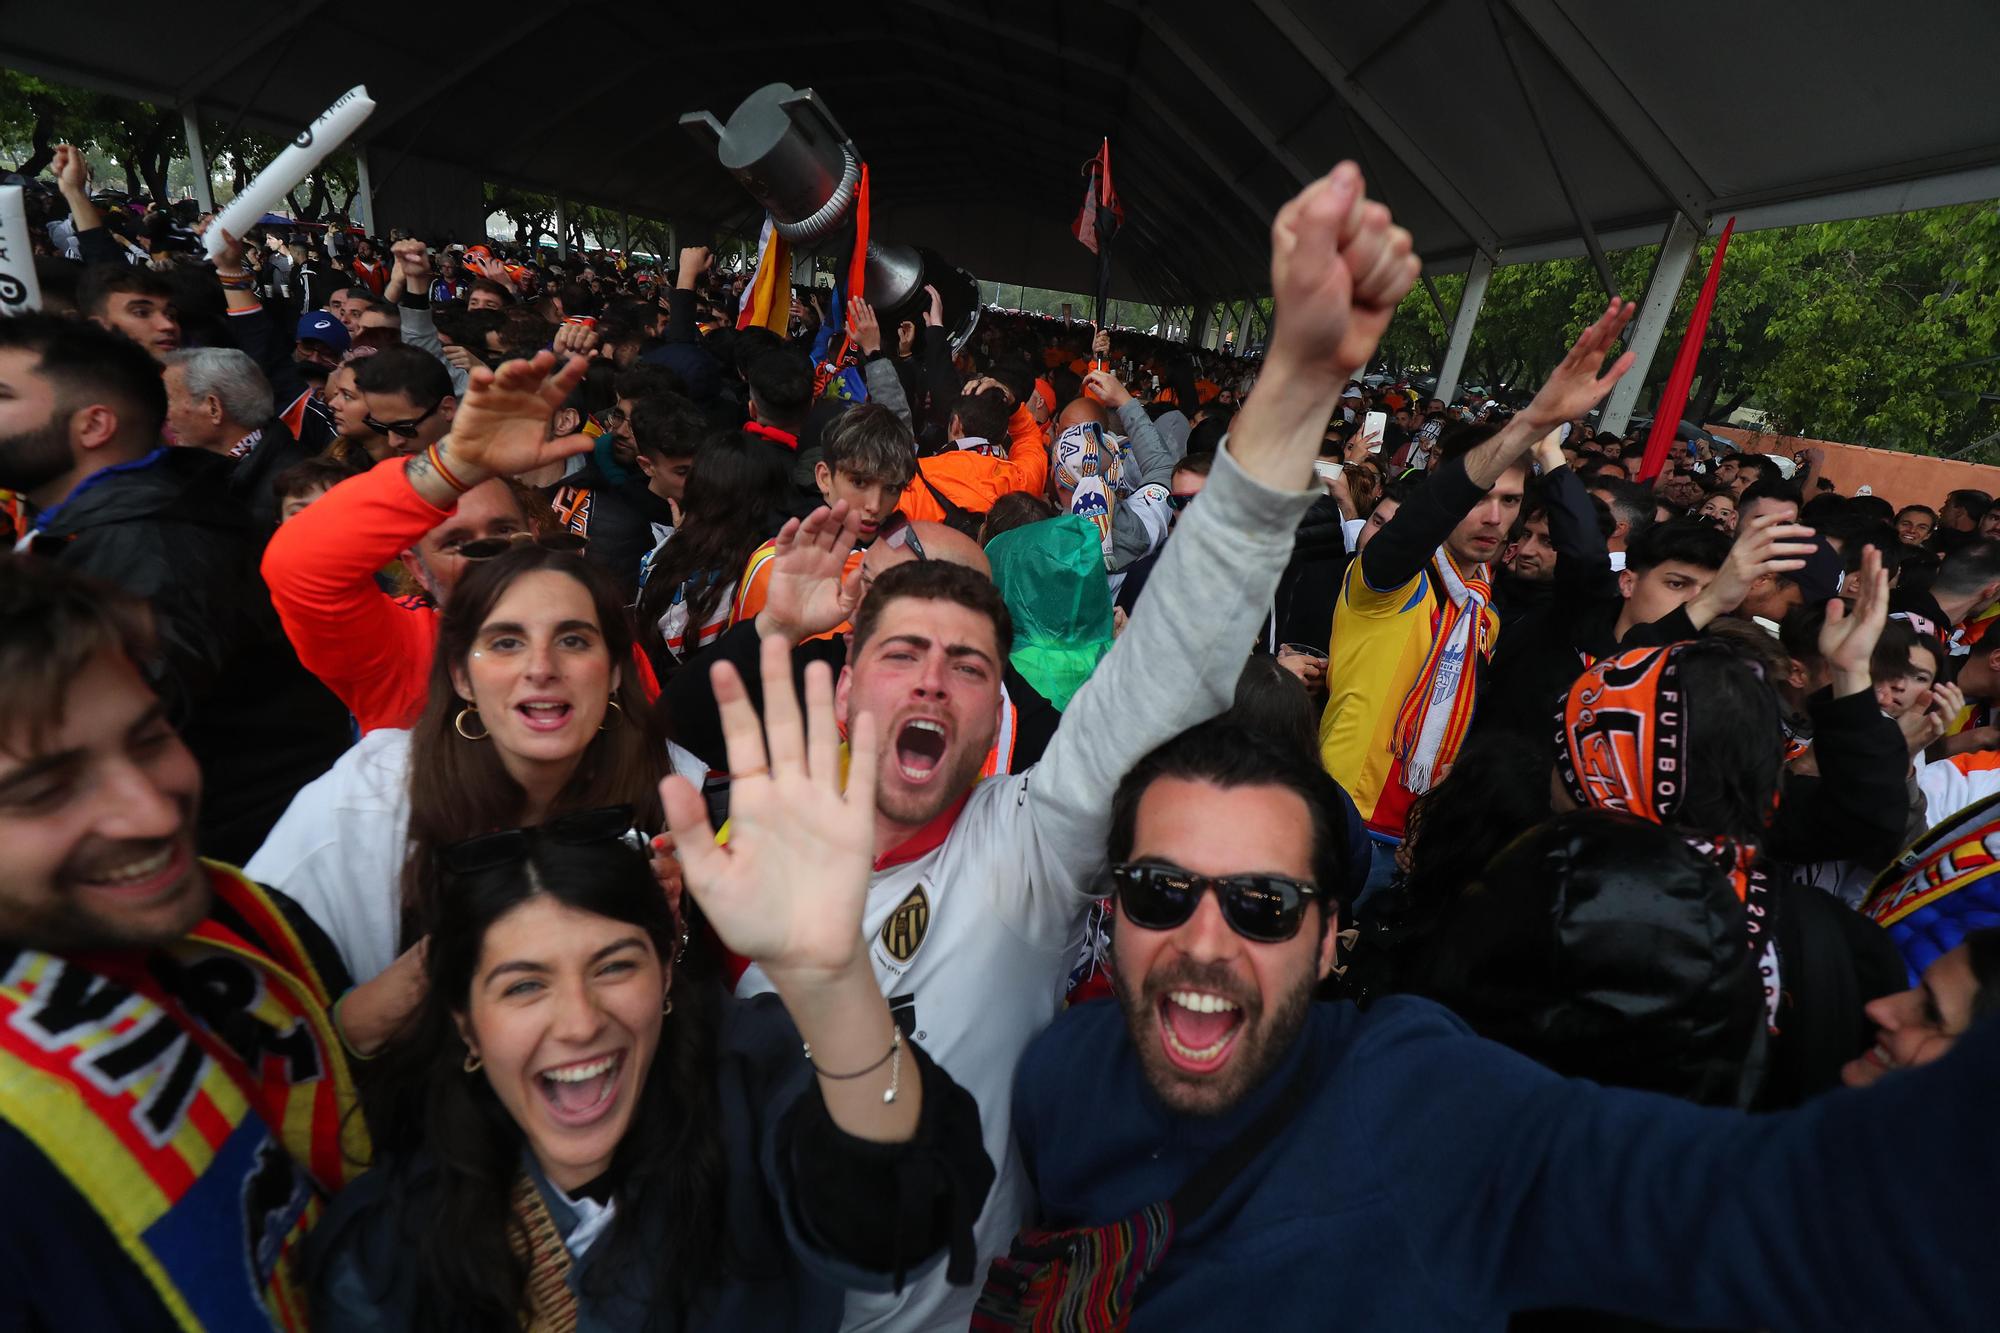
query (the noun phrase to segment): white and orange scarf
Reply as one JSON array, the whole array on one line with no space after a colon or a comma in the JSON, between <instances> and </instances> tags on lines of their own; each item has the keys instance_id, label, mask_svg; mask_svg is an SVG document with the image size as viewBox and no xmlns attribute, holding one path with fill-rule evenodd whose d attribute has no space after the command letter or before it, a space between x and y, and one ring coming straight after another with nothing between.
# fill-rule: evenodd
<instances>
[{"instance_id":1,"label":"white and orange scarf","mask_svg":"<svg viewBox=\"0 0 2000 1333\"><path fill-rule=\"evenodd\" d=\"M1470 578L1461 572L1447 549L1440 547L1432 566L1444 594L1430 650L1416 681L1399 709L1395 738L1403 785L1414 794L1425 794L1441 779L1458 754L1473 713L1479 663L1490 658L1498 632L1498 614L1491 609L1491 585L1485 566L1474 566Z\"/></svg>"}]
</instances>

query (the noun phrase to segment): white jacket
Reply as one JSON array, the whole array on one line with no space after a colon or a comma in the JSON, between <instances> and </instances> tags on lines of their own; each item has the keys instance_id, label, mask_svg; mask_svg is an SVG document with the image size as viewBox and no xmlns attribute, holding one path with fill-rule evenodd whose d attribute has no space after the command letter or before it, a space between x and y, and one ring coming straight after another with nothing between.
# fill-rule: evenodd
<instances>
[{"instance_id":1,"label":"white jacket","mask_svg":"<svg viewBox=\"0 0 2000 1333\"><path fill-rule=\"evenodd\" d=\"M1200 501L1184 513L1124 633L1076 695L1041 760L1023 773L991 777L976 786L943 840L904 863L877 868L862 922L878 981L905 1029L979 1104L986 1148L1000 1174L975 1227L980 1277L968 1288L949 1287L941 1265L909 1283L901 1296L850 1292L843 1328L901 1333L917 1329L964 1330L987 1266L1026 1221L1032 1193L1012 1140L1011 1103L1015 1068L1029 1041L1054 1018L1081 942L1096 873L1104 864L1112 794L1124 774L1160 743L1225 711L1292 550L1294 529L1314 495L1275 492L1246 477L1224 448ZM738 983L739 995L772 989L762 970L753 965Z\"/></svg>"},{"instance_id":2,"label":"white jacket","mask_svg":"<svg viewBox=\"0 0 2000 1333\"><path fill-rule=\"evenodd\" d=\"M277 889L294 899L331 939L356 985L378 976L398 957L401 913L401 874L408 849L410 732L385 728L369 732L326 773L300 790L244 870L251 879ZM700 784L707 767L680 746L669 747L674 770Z\"/></svg>"}]
</instances>

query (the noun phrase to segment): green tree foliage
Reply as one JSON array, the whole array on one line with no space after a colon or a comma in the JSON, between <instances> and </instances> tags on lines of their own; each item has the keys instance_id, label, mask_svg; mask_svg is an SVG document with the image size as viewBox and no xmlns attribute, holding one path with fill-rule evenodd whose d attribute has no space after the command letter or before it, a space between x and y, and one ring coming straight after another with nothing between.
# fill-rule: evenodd
<instances>
[{"instance_id":1,"label":"green tree foliage","mask_svg":"<svg viewBox=\"0 0 2000 1333\"><path fill-rule=\"evenodd\" d=\"M2000 262L2000 205L1990 203L1735 235L1731 242L1685 415L1695 421L1719 421L1740 406L1762 408L1786 432L1928 453L1955 452L2000 431L2000 412L1981 395L2000 391ZM1474 332L1461 381L1532 389L1581 327L1602 310L1607 295L1587 259L1565 259L1496 269ZM1405 298L1382 345L1381 365L1416 375L1443 362L1450 326L1420 286ZM1689 271L1639 401L1651 404L1667 378L1716 247L1705 241ZM1653 273L1655 246L1609 255L1619 291L1636 300ZM1456 312L1463 276L1438 275L1434 280L1447 314Z\"/></svg>"}]
</instances>

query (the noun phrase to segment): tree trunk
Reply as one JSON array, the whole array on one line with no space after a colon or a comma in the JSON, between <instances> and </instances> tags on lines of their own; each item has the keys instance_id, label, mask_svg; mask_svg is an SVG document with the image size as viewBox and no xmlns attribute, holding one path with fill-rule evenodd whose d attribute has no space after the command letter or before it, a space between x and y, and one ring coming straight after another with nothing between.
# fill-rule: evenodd
<instances>
[{"instance_id":1,"label":"tree trunk","mask_svg":"<svg viewBox=\"0 0 2000 1333\"><path fill-rule=\"evenodd\" d=\"M137 137L137 166L153 199L164 204L168 199L167 172L173 158L173 127L167 113L156 113Z\"/></svg>"},{"instance_id":2,"label":"tree trunk","mask_svg":"<svg viewBox=\"0 0 2000 1333\"><path fill-rule=\"evenodd\" d=\"M38 103L34 108L36 116L32 134L32 146L30 155L14 168L15 172L32 179L49 165L53 158L54 109L45 103Z\"/></svg>"}]
</instances>

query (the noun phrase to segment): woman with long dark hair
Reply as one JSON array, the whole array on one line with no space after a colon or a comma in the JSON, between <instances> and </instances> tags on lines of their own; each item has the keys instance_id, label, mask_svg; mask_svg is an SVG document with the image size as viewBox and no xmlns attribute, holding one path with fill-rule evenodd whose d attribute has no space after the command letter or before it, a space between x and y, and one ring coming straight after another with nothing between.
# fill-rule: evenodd
<instances>
[{"instance_id":1,"label":"woman with long dark hair","mask_svg":"<svg viewBox=\"0 0 2000 1333\"><path fill-rule=\"evenodd\" d=\"M630 620L609 578L578 554L522 540L478 563L459 580L443 612L426 708L411 731L378 728L299 794L249 865L252 876L289 894L328 933L359 986L342 1002L336 1019L355 1050L371 1051L395 1029L422 966L415 947L430 927L440 889L439 848L494 830L538 824L574 811L629 805L635 830L647 835L663 828L655 789L673 761L633 672Z\"/></svg>"},{"instance_id":2,"label":"woman with long dark hair","mask_svg":"<svg viewBox=\"0 0 2000 1333\"><path fill-rule=\"evenodd\" d=\"M843 794L829 672L809 672L810 737L801 726L786 644L771 639L763 659L769 758L741 682L724 666L718 684L735 781L729 846L715 846L696 786L677 777L662 788L675 830L689 847L688 884L725 946L761 965L778 993L740 1002L724 993L641 857L616 834L626 812L601 810L440 848L444 882L423 967L424 992L404 1034L376 1072L422 1113L382 1125L376 1168L342 1194L314 1234L314 1326L322 1330L448 1329L836 1329L845 1287L888 1290L947 1247L956 1282L972 1278L971 1224L993 1179L973 1101L901 1033L875 981L860 926L873 859L874 718L856 718L852 771Z\"/></svg>"},{"instance_id":3,"label":"woman with long dark hair","mask_svg":"<svg viewBox=\"0 0 2000 1333\"><path fill-rule=\"evenodd\" d=\"M684 659L719 636L729 625L739 582L754 551L782 527L791 490L789 463L777 446L732 429L713 436L700 445L681 500L681 523L657 554L638 602L637 612L643 643L658 673L663 677Z\"/></svg>"}]
</instances>

